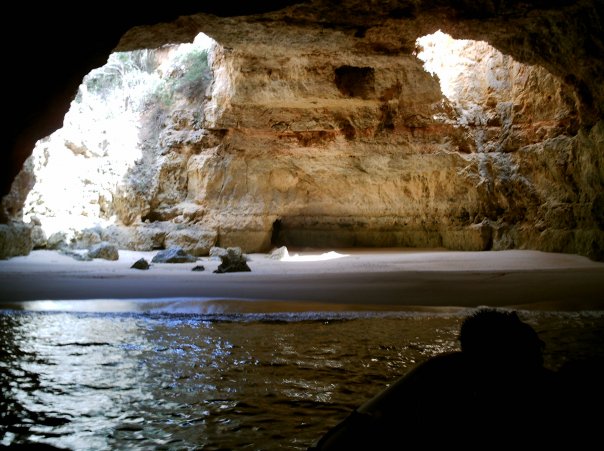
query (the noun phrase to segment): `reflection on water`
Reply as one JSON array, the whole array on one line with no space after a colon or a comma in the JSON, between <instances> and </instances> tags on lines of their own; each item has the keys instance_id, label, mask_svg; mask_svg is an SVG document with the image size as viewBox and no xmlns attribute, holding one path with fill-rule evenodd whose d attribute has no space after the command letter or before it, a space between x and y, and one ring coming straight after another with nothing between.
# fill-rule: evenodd
<instances>
[{"instance_id":1,"label":"reflection on water","mask_svg":"<svg viewBox=\"0 0 604 451\"><path fill-rule=\"evenodd\" d=\"M69 449L306 449L332 426L411 367L430 356L457 348L456 335L464 314L387 313L198 315L111 313L53 313L8 311L0 314L0 387L0 444L41 442ZM604 312L560 313L522 313L521 317L533 325L547 345L546 364L555 369L569 358L604 357Z\"/></svg>"}]
</instances>

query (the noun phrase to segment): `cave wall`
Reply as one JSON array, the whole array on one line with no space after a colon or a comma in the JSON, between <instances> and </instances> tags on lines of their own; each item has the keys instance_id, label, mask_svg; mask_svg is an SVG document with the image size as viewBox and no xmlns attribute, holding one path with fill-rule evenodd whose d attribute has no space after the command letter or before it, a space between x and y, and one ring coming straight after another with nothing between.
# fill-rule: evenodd
<instances>
[{"instance_id":1,"label":"cave wall","mask_svg":"<svg viewBox=\"0 0 604 451\"><path fill-rule=\"evenodd\" d=\"M272 244L331 246L443 246L456 249L500 249L525 247L597 255L602 247L601 221L596 214L602 191L600 125L581 127L581 101L574 86L539 66L524 65L483 43L473 44L470 67L466 67L457 83L462 91L452 102L443 97L438 80L427 73L416 54L415 38L433 27L417 19L389 22L376 28L332 29L297 23L282 27L280 20L247 23L245 40L241 41L242 28L232 32L230 19L200 26L219 42L214 65L216 85L206 108L206 128L225 135L218 145L199 148L188 164L188 200L204 207L204 224L217 231L220 245L240 245L248 249L265 249ZM279 225L278 235L272 232L276 220ZM580 153L584 164L575 164Z\"/></svg>"},{"instance_id":2,"label":"cave wall","mask_svg":"<svg viewBox=\"0 0 604 451\"><path fill-rule=\"evenodd\" d=\"M319 1L293 6L281 11L246 17L187 16L170 23L132 29L121 39L118 50L157 46L170 41L189 41L201 30L218 41L213 57L213 83L207 93L202 134L188 128L186 120L167 120L163 134L178 137L161 145L156 194L149 200L124 187L114 196L110 206L120 221L104 236L123 246L142 249L184 242L201 254L212 244L242 246L246 251L265 250L276 244L319 246L443 246L453 249L490 249L529 248L578 253L601 259L603 246L602 83L600 39L585 32L598 27L600 12L594 2L559 2L551 6L526 1L518 10L504 3L480 9L464 3L443 5L439 2L398 2L369 6L364 2L346 1L339 6ZM427 72L417 54L415 39L440 28L456 37L484 39L518 60L478 45L474 64L492 64L486 77L472 77L479 69L467 70L464 84L473 90L455 99L444 98L437 78Z\"/></svg>"}]
</instances>

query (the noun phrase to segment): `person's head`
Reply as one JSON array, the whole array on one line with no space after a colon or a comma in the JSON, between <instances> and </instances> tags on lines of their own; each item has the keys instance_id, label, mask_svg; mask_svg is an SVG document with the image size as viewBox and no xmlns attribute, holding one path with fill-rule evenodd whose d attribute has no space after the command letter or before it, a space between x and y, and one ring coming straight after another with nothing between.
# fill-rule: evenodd
<instances>
[{"instance_id":1,"label":"person's head","mask_svg":"<svg viewBox=\"0 0 604 451\"><path fill-rule=\"evenodd\" d=\"M544 345L533 328L520 320L516 312L502 311L491 309L481 309L465 319L461 326L459 337L462 352L476 361L504 366L510 368L531 368L540 367L543 363L542 352Z\"/></svg>"}]
</instances>

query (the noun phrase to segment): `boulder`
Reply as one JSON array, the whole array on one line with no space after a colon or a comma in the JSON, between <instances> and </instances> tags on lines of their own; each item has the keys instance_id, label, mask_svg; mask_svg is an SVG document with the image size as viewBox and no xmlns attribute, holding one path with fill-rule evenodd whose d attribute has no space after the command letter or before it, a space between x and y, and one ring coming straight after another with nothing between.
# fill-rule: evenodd
<instances>
[{"instance_id":1,"label":"boulder","mask_svg":"<svg viewBox=\"0 0 604 451\"><path fill-rule=\"evenodd\" d=\"M79 249L88 249L102 242L101 235L101 230L93 228L88 228L76 232L72 241L72 247Z\"/></svg>"},{"instance_id":2,"label":"boulder","mask_svg":"<svg viewBox=\"0 0 604 451\"><path fill-rule=\"evenodd\" d=\"M61 254L72 258L77 261L91 261L94 259L89 255L88 251L82 251L72 250L68 248L62 248L57 251Z\"/></svg>"},{"instance_id":3,"label":"boulder","mask_svg":"<svg viewBox=\"0 0 604 451\"><path fill-rule=\"evenodd\" d=\"M282 246L273 250L269 255L268 257L271 259L277 260L281 260L285 259L290 256L288 250L286 246Z\"/></svg>"},{"instance_id":4,"label":"boulder","mask_svg":"<svg viewBox=\"0 0 604 451\"><path fill-rule=\"evenodd\" d=\"M152 263L189 263L197 261L197 258L189 254L184 250L181 247L175 246L169 248L165 250L159 251L152 259Z\"/></svg>"},{"instance_id":5,"label":"boulder","mask_svg":"<svg viewBox=\"0 0 604 451\"><path fill-rule=\"evenodd\" d=\"M226 248L226 252L220 256L222 262L214 272L215 273L238 272L250 272L251 270L247 264L247 256L241 252L241 248L235 247Z\"/></svg>"},{"instance_id":6,"label":"boulder","mask_svg":"<svg viewBox=\"0 0 604 451\"><path fill-rule=\"evenodd\" d=\"M0 224L0 260L22 255L28 255L32 248L31 227L23 223L14 223L10 224Z\"/></svg>"},{"instance_id":7,"label":"boulder","mask_svg":"<svg viewBox=\"0 0 604 451\"><path fill-rule=\"evenodd\" d=\"M106 242L102 242L93 246L88 252L88 256L92 258L97 258L114 261L119 259L119 254L117 246L113 244Z\"/></svg>"},{"instance_id":8,"label":"boulder","mask_svg":"<svg viewBox=\"0 0 604 451\"><path fill-rule=\"evenodd\" d=\"M150 266L146 259L142 258L141 258L135 262L131 267L132 269L147 270L148 270Z\"/></svg>"},{"instance_id":9,"label":"boulder","mask_svg":"<svg viewBox=\"0 0 604 451\"><path fill-rule=\"evenodd\" d=\"M68 247L67 242L67 234L64 232L55 232L50 235L46 241L46 248L52 250L56 250Z\"/></svg>"},{"instance_id":10,"label":"boulder","mask_svg":"<svg viewBox=\"0 0 604 451\"><path fill-rule=\"evenodd\" d=\"M210 248L209 254L210 258L214 260L222 259L222 257L227 255L227 250L224 248L215 246Z\"/></svg>"},{"instance_id":11,"label":"boulder","mask_svg":"<svg viewBox=\"0 0 604 451\"><path fill-rule=\"evenodd\" d=\"M201 256L208 255L209 251L216 242L217 238L217 232L213 230L208 230L189 226L189 227L168 232L165 238L165 246L170 247L177 246L194 256Z\"/></svg>"}]
</instances>

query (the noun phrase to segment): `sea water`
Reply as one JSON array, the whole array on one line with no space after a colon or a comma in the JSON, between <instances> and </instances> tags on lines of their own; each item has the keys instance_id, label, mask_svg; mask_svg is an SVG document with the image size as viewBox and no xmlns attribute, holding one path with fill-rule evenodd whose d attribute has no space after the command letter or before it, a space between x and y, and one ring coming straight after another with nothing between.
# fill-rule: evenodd
<instances>
[{"instance_id":1,"label":"sea water","mask_svg":"<svg viewBox=\"0 0 604 451\"><path fill-rule=\"evenodd\" d=\"M457 336L461 322L471 309L451 313L379 312L236 314L215 314L151 312L94 313L0 310L0 445L40 443L75 450L199 450L304 450L356 408L419 363L437 354L458 349ZM531 324L545 343L545 365L555 370L569 360L604 356L604 312L520 312L521 318Z\"/></svg>"}]
</instances>

